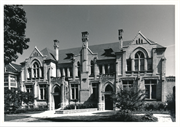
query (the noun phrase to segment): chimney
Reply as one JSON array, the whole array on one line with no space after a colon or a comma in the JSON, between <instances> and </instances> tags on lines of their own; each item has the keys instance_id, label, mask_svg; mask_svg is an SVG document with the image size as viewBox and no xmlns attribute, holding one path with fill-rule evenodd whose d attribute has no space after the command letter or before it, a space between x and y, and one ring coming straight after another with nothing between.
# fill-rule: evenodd
<instances>
[{"instance_id":1,"label":"chimney","mask_svg":"<svg viewBox=\"0 0 180 127\"><path fill-rule=\"evenodd\" d=\"M59 46L58 45L59 41L58 40L54 40L54 45L55 53L55 57L58 62L59 59Z\"/></svg>"},{"instance_id":2,"label":"chimney","mask_svg":"<svg viewBox=\"0 0 180 127\"><path fill-rule=\"evenodd\" d=\"M87 72L89 67L88 64L88 46L89 34L86 30L86 32L82 32L82 44L83 42L82 51L82 72Z\"/></svg>"},{"instance_id":3,"label":"chimney","mask_svg":"<svg viewBox=\"0 0 180 127\"><path fill-rule=\"evenodd\" d=\"M122 38L123 29L120 29L118 30L119 34L118 32L119 36L118 34L119 44L119 48L120 50L123 49L123 36Z\"/></svg>"},{"instance_id":4,"label":"chimney","mask_svg":"<svg viewBox=\"0 0 180 127\"><path fill-rule=\"evenodd\" d=\"M85 48L89 48L88 47L89 33L86 31L84 32L82 32L82 36L83 48L85 45Z\"/></svg>"}]
</instances>

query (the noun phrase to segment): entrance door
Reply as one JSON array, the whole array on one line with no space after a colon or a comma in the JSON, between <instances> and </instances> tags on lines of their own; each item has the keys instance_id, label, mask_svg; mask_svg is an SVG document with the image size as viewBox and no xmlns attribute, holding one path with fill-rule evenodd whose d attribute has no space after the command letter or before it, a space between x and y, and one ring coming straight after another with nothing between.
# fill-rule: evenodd
<instances>
[{"instance_id":1,"label":"entrance door","mask_svg":"<svg viewBox=\"0 0 180 127\"><path fill-rule=\"evenodd\" d=\"M113 101L111 97L111 95L105 95L105 110L113 110Z\"/></svg>"},{"instance_id":2,"label":"entrance door","mask_svg":"<svg viewBox=\"0 0 180 127\"><path fill-rule=\"evenodd\" d=\"M56 87L54 90L54 97L55 109L56 109L60 108L61 98L60 94L61 96L60 92L61 93L60 91L60 87Z\"/></svg>"},{"instance_id":3,"label":"entrance door","mask_svg":"<svg viewBox=\"0 0 180 127\"><path fill-rule=\"evenodd\" d=\"M111 96L113 92L113 90L111 86L109 85L107 85L105 89L105 92L108 94L105 94L105 110L113 110L113 100Z\"/></svg>"}]
</instances>

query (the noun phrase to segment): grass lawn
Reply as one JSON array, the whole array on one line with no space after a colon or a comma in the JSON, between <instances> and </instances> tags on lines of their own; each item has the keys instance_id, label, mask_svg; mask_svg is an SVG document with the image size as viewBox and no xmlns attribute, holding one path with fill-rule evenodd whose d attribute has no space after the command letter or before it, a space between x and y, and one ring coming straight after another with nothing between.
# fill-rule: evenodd
<instances>
[{"instance_id":1,"label":"grass lawn","mask_svg":"<svg viewBox=\"0 0 180 127\"><path fill-rule=\"evenodd\" d=\"M19 119L27 118L31 116L31 114L34 114L44 112L42 111L31 111L31 112L16 114L4 114L4 121L7 121Z\"/></svg>"}]
</instances>

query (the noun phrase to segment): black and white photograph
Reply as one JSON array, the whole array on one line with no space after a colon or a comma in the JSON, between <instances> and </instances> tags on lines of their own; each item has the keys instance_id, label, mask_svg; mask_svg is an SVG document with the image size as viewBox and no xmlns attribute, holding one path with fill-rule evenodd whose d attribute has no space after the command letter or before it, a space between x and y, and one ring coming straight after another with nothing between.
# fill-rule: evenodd
<instances>
[{"instance_id":1,"label":"black and white photograph","mask_svg":"<svg viewBox=\"0 0 180 127\"><path fill-rule=\"evenodd\" d=\"M178 85L176 82L178 80L177 69L177 41L179 22L177 25L177 12L179 5L178 0L173 3L139 3L111 3L88 3L84 2L72 3L47 3L42 1L39 3L23 3L6 3L1 4L3 26L2 31L3 38L2 39L2 55L2 70L4 81L4 90L2 87L2 110L1 114L4 118L2 124L12 126L19 123L32 123L36 125L43 122L43 126L54 124L61 126L68 126L77 126L84 123L84 126L111 126L115 124L120 126L129 123L133 123L137 124L145 122L156 123L170 126L178 124L179 115L177 111L177 102L176 93Z\"/></svg>"}]
</instances>

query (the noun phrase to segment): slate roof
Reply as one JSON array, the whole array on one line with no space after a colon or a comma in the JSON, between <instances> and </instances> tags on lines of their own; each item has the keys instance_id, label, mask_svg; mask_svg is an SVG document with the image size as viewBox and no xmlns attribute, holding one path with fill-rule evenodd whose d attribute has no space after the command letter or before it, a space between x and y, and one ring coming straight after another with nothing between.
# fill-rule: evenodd
<instances>
[{"instance_id":1,"label":"slate roof","mask_svg":"<svg viewBox=\"0 0 180 127\"><path fill-rule=\"evenodd\" d=\"M10 64L14 67L19 71L21 71L21 65L15 64L16 63L12 63Z\"/></svg>"},{"instance_id":2,"label":"slate roof","mask_svg":"<svg viewBox=\"0 0 180 127\"><path fill-rule=\"evenodd\" d=\"M44 55L46 55L46 59L49 60L49 59L52 60L56 60L55 57L55 52L53 50L46 48L42 50L41 49L41 53Z\"/></svg>"},{"instance_id":3,"label":"slate roof","mask_svg":"<svg viewBox=\"0 0 180 127\"><path fill-rule=\"evenodd\" d=\"M148 39L151 43L157 45L156 49L157 48L167 48L163 46L158 44L158 43L155 42L149 39Z\"/></svg>"},{"instance_id":4,"label":"slate roof","mask_svg":"<svg viewBox=\"0 0 180 127\"><path fill-rule=\"evenodd\" d=\"M105 49L110 49L110 47L113 51L112 54L116 54L114 53L119 51L119 42L112 42L114 43L109 43L94 45L89 45L89 49L94 53L97 53L98 57L98 60L107 59L113 59L116 57L107 57L103 55L105 53ZM78 48L74 48L59 50L59 59L58 63L67 63L72 62L68 59L64 59L67 58L67 55L65 54L72 53L75 55L79 55L82 48L83 47L76 47ZM123 46L127 46L133 41L124 41L123 44Z\"/></svg>"},{"instance_id":5,"label":"slate roof","mask_svg":"<svg viewBox=\"0 0 180 127\"><path fill-rule=\"evenodd\" d=\"M120 51L119 48L119 42L114 42L112 43L108 43L93 45L89 45L89 47L88 47L93 53L97 54L98 58L98 60L108 59L112 59L116 58L114 56L115 52L119 52ZM69 63L72 61L69 59L67 59L69 53L70 55L71 53L75 55L75 56L80 54L80 52L82 48L83 47L76 47L78 48L63 49L59 50L59 59L58 63ZM47 48L46 48L42 50L41 51L42 54L47 56L47 59L55 60L55 53L54 51ZM129 40L131 41L123 41L123 47L127 47L131 44L133 40ZM162 46L149 39L148 39L151 43L157 45L157 48L166 48ZM106 54L105 50L108 49L109 49L109 52L112 48L112 54L108 56L102 54Z\"/></svg>"},{"instance_id":6,"label":"slate roof","mask_svg":"<svg viewBox=\"0 0 180 127\"><path fill-rule=\"evenodd\" d=\"M7 65L6 66L6 71L11 72L20 72L21 70L21 65L15 64L16 63L11 63ZM11 65L10 66L10 64L11 64Z\"/></svg>"}]
</instances>

